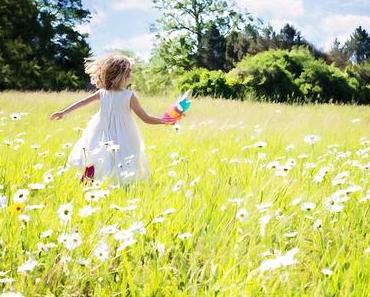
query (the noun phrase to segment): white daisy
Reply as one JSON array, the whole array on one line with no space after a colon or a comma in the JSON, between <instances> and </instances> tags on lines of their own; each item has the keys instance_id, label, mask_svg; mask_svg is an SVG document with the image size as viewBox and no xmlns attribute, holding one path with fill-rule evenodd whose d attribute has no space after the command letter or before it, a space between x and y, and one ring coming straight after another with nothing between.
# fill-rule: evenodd
<instances>
[{"instance_id":1,"label":"white daisy","mask_svg":"<svg viewBox=\"0 0 370 297\"><path fill-rule=\"evenodd\" d=\"M130 239L122 241L120 245L117 249L117 252L121 251L132 245L133 245L137 242L134 238L130 238Z\"/></svg>"},{"instance_id":2,"label":"white daisy","mask_svg":"<svg viewBox=\"0 0 370 297\"><path fill-rule=\"evenodd\" d=\"M40 238L46 238L50 237L53 233L53 230L51 229L49 229L45 231L40 234Z\"/></svg>"},{"instance_id":3,"label":"white daisy","mask_svg":"<svg viewBox=\"0 0 370 297\"><path fill-rule=\"evenodd\" d=\"M43 177L44 184L45 183L47 184L53 182L54 180L54 178L52 174L50 173L45 173Z\"/></svg>"},{"instance_id":4,"label":"white daisy","mask_svg":"<svg viewBox=\"0 0 370 297\"><path fill-rule=\"evenodd\" d=\"M320 140L320 136L316 135L312 135L312 134L310 135L306 135L304 138L304 142L308 144L312 145L316 143Z\"/></svg>"},{"instance_id":5,"label":"white daisy","mask_svg":"<svg viewBox=\"0 0 370 297\"><path fill-rule=\"evenodd\" d=\"M32 190L40 190L45 188L45 184L39 183L31 183L33 184L28 184L28 188Z\"/></svg>"},{"instance_id":6,"label":"white daisy","mask_svg":"<svg viewBox=\"0 0 370 297\"><path fill-rule=\"evenodd\" d=\"M0 209L2 209L6 207L7 207L7 197L1 194L0 195Z\"/></svg>"},{"instance_id":7,"label":"white daisy","mask_svg":"<svg viewBox=\"0 0 370 297\"><path fill-rule=\"evenodd\" d=\"M87 217L100 210L101 209L97 207L95 208L89 205L87 205L84 207L79 209L79 216L83 218L86 217Z\"/></svg>"},{"instance_id":8,"label":"white daisy","mask_svg":"<svg viewBox=\"0 0 370 297\"><path fill-rule=\"evenodd\" d=\"M141 234L145 234L146 232L146 230L143 222L141 221L139 222L134 222L128 229L129 232L137 232Z\"/></svg>"},{"instance_id":9,"label":"white daisy","mask_svg":"<svg viewBox=\"0 0 370 297\"><path fill-rule=\"evenodd\" d=\"M89 266L91 262L91 261L90 259L80 258L79 258L77 262L79 265L84 266Z\"/></svg>"},{"instance_id":10,"label":"white daisy","mask_svg":"<svg viewBox=\"0 0 370 297\"><path fill-rule=\"evenodd\" d=\"M118 232L119 231L118 226L117 224L112 224L114 225L110 225L103 227L104 228L100 229L99 234L101 235L114 234Z\"/></svg>"},{"instance_id":11,"label":"white daisy","mask_svg":"<svg viewBox=\"0 0 370 297\"><path fill-rule=\"evenodd\" d=\"M316 230L320 229L322 226L322 221L321 219L317 219L317 221L316 219L313 225L313 229Z\"/></svg>"},{"instance_id":12,"label":"white daisy","mask_svg":"<svg viewBox=\"0 0 370 297\"><path fill-rule=\"evenodd\" d=\"M164 210L162 214L166 216L167 215L168 215L172 214L176 212L176 209L174 208L169 208L165 210Z\"/></svg>"},{"instance_id":13,"label":"white daisy","mask_svg":"<svg viewBox=\"0 0 370 297\"><path fill-rule=\"evenodd\" d=\"M182 240L184 240L192 237L192 233L188 232L184 232L186 233L182 233L178 235L178 238Z\"/></svg>"},{"instance_id":14,"label":"white daisy","mask_svg":"<svg viewBox=\"0 0 370 297\"><path fill-rule=\"evenodd\" d=\"M24 273L31 272L38 264L37 260L31 259L26 262L18 267L17 270L18 273Z\"/></svg>"},{"instance_id":15,"label":"white daisy","mask_svg":"<svg viewBox=\"0 0 370 297\"><path fill-rule=\"evenodd\" d=\"M299 249L297 248L293 248L285 253L285 255L279 256L273 259L268 259L263 261L259 267L258 270L261 272L267 271L271 271L284 266L290 266L298 263L298 261L293 257L298 253Z\"/></svg>"},{"instance_id":16,"label":"white daisy","mask_svg":"<svg viewBox=\"0 0 370 297\"><path fill-rule=\"evenodd\" d=\"M63 150L64 149L68 149L72 147L72 144L70 143L66 143L62 145Z\"/></svg>"},{"instance_id":17,"label":"white daisy","mask_svg":"<svg viewBox=\"0 0 370 297\"><path fill-rule=\"evenodd\" d=\"M271 219L271 215L264 215L266 216L262 216L259 221L260 223L260 232L261 236L265 236L266 232L266 226L270 220Z\"/></svg>"},{"instance_id":18,"label":"white daisy","mask_svg":"<svg viewBox=\"0 0 370 297\"><path fill-rule=\"evenodd\" d=\"M309 211L315 208L316 206L316 204L312 202L303 202L301 205L301 209L305 211Z\"/></svg>"},{"instance_id":19,"label":"white daisy","mask_svg":"<svg viewBox=\"0 0 370 297\"><path fill-rule=\"evenodd\" d=\"M46 206L44 205L26 205L25 208L25 210L29 210L42 209Z\"/></svg>"},{"instance_id":20,"label":"white daisy","mask_svg":"<svg viewBox=\"0 0 370 297\"><path fill-rule=\"evenodd\" d=\"M175 171L171 170L173 171L168 171L168 176L171 177L176 177L176 175L177 175Z\"/></svg>"},{"instance_id":21,"label":"white daisy","mask_svg":"<svg viewBox=\"0 0 370 297\"><path fill-rule=\"evenodd\" d=\"M263 141L260 141L256 142L253 146L257 148L265 148L267 146L267 142Z\"/></svg>"},{"instance_id":22,"label":"white daisy","mask_svg":"<svg viewBox=\"0 0 370 297\"><path fill-rule=\"evenodd\" d=\"M73 250L75 249L82 244L82 240L80 234L77 232L74 232L70 233L62 233L58 238L58 242L63 244L68 250Z\"/></svg>"},{"instance_id":23,"label":"white daisy","mask_svg":"<svg viewBox=\"0 0 370 297\"><path fill-rule=\"evenodd\" d=\"M0 284L9 284L14 282L15 280L12 278L0 278ZM0 296L2 296L1 294Z\"/></svg>"},{"instance_id":24,"label":"white daisy","mask_svg":"<svg viewBox=\"0 0 370 297\"><path fill-rule=\"evenodd\" d=\"M333 271L331 269L327 268L323 268L321 271L324 275L329 276L333 275Z\"/></svg>"},{"instance_id":25,"label":"white daisy","mask_svg":"<svg viewBox=\"0 0 370 297\"><path fill-rule=\"evenodd\" d=\"M156 242L154 245L155 248L159 255L159 256L163 256L165 253L165 245L160 242Z\"/></svg>"},{"instance_id":26,"label":"white daisy","mask_svg":"<svg viewBox=\"0 0 370 297\"><path fill-rule=\"evenodd\" d=\"M67 203L60 206L57 212L60 220L62 224L67 224L71 219L73 212L73 206L71 203Z\"/></svg>"},{"instance_id":27,"label":"white daisy","mask_svg":"<svg viewBox=\"0 0 370 297\"><path fill-rule=\"evenodd\" d=\"M173 187L172 190L174 192L178 192L184 184L185 182L182 180L180 180L178 181L177 182Z\"/></svg>"},{"instance_id":28,"label":"white daisy","mask_svg":"<svg viewBox=\"0 0 370 297\"><path fill-rule=\"evenodd\" d=\"M92 254L102 262L107 261L105 260L109 259L109 247L107 243L103 240L101 240L97 245L94 250Z\"/></svg>"},{"instance_id":29,"label":"white daisy","mask_svg":"<svg viewBox=\"0 0 370 297\"><path fill-rule=\"evenodd\" d=\"M242 208L238 210L236 214L236 218L241 222L245 222L248 218L249 213L248 212L246 209Z\"/></svg>"},{"instance_id":30,"label":"white daisy","mask_svg":"<svg viewBox=\"0 0 370 297\"><path fill-rule=\"evenodd\" d=\"M27 199L29 194L29 190L27 189L21 189L17 190L13 197L13 201L16 203L25 203Z\"/></svg>"},{"instance_id":31,"label":"white daisy","mask_svg":"<svg viewBox=\"0 0 370 297\"><path fill-rule=\"evenodd\" d=\"M18 292L14 292L10 291L6 292L4 291L0 296L1 297L24 297L24 295Z\"/></svg>"},{"instance_id":32,"label":"white daisy","mask_svg":"<svg viewBox=\"0 0 370 297\"><path fill-rule=\"evenodd\" d=\"M18 216L18 219L23 222L27 223L31 220L30 216L25 214L22 214Z\"/></svg>"},{"instance_id":33,"label":"white daisy","mask_svg":"<svg viewBox=\"0 0 370 297\"><path fill-rule=\"evenodd\" d=\"M325 166L325 167L320 168L320 170L316 174L313 179L313 182L316 183L321 183L328 172L329 172L330 168Z\"/></svg>"},{"instance_id":34,"label":"white daisy","mask_svg":"<svg viewBox=\"0 0 370 297\"><path fill-rule=\"evenodd\" d=\"M152 221L153 224L156 224L161 223L165 221L165 218L161 216L157 217L155 217Z\"/></svg>"},{"instance_id":35,"label":"white daisy","mask_svg":"<svg viewBox=\"0 0 370 297\"><path fill-rule=\"evenodd\" d=\"M191 181L189 185L190 187L194 187L195 185L199 183L200 179L200 176L198 176L198 177Z\"/></svg>"}]
</instances>

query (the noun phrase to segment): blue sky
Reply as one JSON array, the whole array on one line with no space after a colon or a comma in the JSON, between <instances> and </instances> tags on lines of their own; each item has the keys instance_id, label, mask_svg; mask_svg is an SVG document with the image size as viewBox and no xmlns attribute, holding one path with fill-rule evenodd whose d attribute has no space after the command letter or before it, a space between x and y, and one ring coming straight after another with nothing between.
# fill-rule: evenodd
<instances>
[{"instance_id":1,"label":"blue sky","mask_svg":"<svg viewBox=\"0 0 370 297\"><path fill-rule=\"evenodd\" d=\"M246 9L255 16L261 17L266 22L270 22L278 31L287 21L297 27L302 33L305 38L314 43L317 47L325 50L329 49L335 37L342 41L346 40L357 26L361 25L370 33L370 0L281 0L236 0L239 6ZM131 49L145 59L149 58L154 38L149 29L151 25L159 15L159 12L152 8L151 0L81 0L84 4L93 14L92 21L88 24L80 26L79 31L90 33L89 42L95 55L99 55L112 48L118 48Z\"/></svg>"}]
</instances>

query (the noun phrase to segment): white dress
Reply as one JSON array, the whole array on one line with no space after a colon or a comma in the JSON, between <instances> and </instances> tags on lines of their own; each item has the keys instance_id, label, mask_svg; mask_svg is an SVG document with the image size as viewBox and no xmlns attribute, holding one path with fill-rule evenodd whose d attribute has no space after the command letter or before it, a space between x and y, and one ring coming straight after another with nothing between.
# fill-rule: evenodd
<instances>
[{"instance_id":1,"label":"white dress","mask_svg":"<svg viewBox=\"0 0 370 297\"><path fill-rule=\"evenodd\" d=\"M94 165L95 171L94 179L101 181L108 178L117 183L122 184L129 183L136 180L149 178L149 165L144 151L145 147L142 138L135 121L130 106L130 100L132 96L132 92L126 89L117 91L101 89L99 92L100 96L100 110L91 118L82 134L81 138L75 144L68 158L68 163L73 166L82 169L87 165Z\"/></svg>"}]
</instances>

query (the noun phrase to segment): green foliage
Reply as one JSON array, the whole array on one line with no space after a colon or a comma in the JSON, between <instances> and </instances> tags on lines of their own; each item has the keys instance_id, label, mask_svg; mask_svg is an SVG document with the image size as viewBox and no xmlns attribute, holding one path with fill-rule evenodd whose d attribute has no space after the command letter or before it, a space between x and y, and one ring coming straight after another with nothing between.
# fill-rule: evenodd
<instances>
[{"instance_id":1,"label":"green foliage","mask_svg":"<svg viewBox=\"0 0 370 297\"><path fill-rule=\"evenodd\" d=\"M279 102L313 101L322 103L331 102L354 102L365 103L370 89L370 64L348 68L346 72L342 72L339 68L327 64L322 60L316 60L307 48L301 47L296 47L291 50L272 50L263 52L254 56L248 55L231 71L227 74L221 71L209 71L205 69L198 69L185 73L178 82L181 92L190 88L195 96L207 96L240 99L248 95L254 95L260 100L270 99Z\"/></svg>"},{"instance_id":2,"label":"green foliage","mask_svg":"<svg viewBox=\"0 0 370 297\"><path fill-rule=\"evenodd\" d=\"M347 67L346 72L356 89L356 99L359 103L364 104L370 104L370 61L367 62L362 64L354 65Z\"/></svg>"},{"instance_id":3,"label":"green foliage","mask_svg":"<svg viewBox=\"0 0 370 297\"><path fill-rule=\"evenodd\" d=\"M88 78L84 72L84 58L90 54L90 48L86 41L86 36L81 34L74 29L75 25L88 20L89 16L89 11L83 8L80 0L55 1L51 0L33 0L19 1L3 0L0 5L0 90L7 89L54 89L59 90L67 88L72 89L80 89L85 87L88 82Z\"/></svg>"},{"instance_id":4,"label":"green foliage","mask_svg":"<svg viewBox=\"0 0 370 297\"><path fill-rule=\"evenodd\" d=\"M209 68L207 69L213 70L224 69L226 61L225 58L225 49L226 51L225 43L225 39L218 29L215 23L211 23L209 27L206 32L202 38L202 42L200 56L201 62L203 66Z\"/></svg>"},{"instance_id":5,"label":"green foliage","mask_svg":"<svg viewBox=\"0 0 370 297\"><path fill-rule=\"evenodd\" d=\"M280 50L275 51L268 51L252 56L247 56L239 63L235 69L231 71L228 75L236 79L246 87L247 91L252 93L260 97L264 96L275 99L279 101L286 101L287 97L292 96L300 96L301 94L299 89L294 82L295 75L298 75L303 67L302 64L304 62L299 59L299 54L295 53L293 54L293 58L291 58L288 51Z\"/></svg>"},{"instance_id":6,"label":"green foliage","mask_svg":"<svg viewBox=\"0 0 370 297\"><path fill-rule=\"evenodd\" d=\"M360 26L359 27L355 29L354 33L351 35L350 39L346 42L345 47L345 51L349 56L354 58L354 60L358 63L362 63L369 59L370 59L370 36L367 31Z\"/></svg>"},{"instance_id":7,"label":"green foliage","mask_svg":"<svg viewBox=\"0 0 370 297\"><path fill-rule=\"evenodd\" d=\"M45 120L45 116L70 104L87 93L65 92L55 95L53 92L0 92L2 117L0 153L0 247L1 295L6 296L109 297L366 297L370 291L369 218L369 121L370 107L311 105L290 107L283 104L260 104L233 102L224 99L212 104L210 99L196 101L181 123L184 128L178 134L169 127L153 127L137 121L146 148L145 153L150 163L150 178L121 187L109 180L85 188L80 182L81 171L65 165L70 148L82 135L77 127L84 127L92 114L98 111L98 104L89 105L72 113L61 121L50 122ZM161 114L174 102L174 96L146 97L142 98L142 105L153 114ZM69 202L74 208L66 225L60 219L60 206ZM305 143L307 134L315 131L320 138L315 144ZM16 272L31 259L36 265L27 272ZM17 203L19 189L29 189L29 195L22 196L23 204ZM123 241L110 231L120 230L117 235L132 235L132 241ZM9 118L16 111L29 113L16 121ZM286 252L297 247L299 252L293 258ZM332 276L321 273L324 268L333 270ZM32 182L45 188L30 190ZM95 194L92 202L85 201L88 194ZM354 125L350 122L355 118L362 119ZM41 236L48 229L52 236ZM112 158L117 165L122 161Z\"/></svg>"},{"instance_id":8,"label":"green foliage","mask_svg":"<svg viewBox=\"0 0 370 297\"><path fill-rule=\"evenodd\" d=\"M244 89L243 85L232 79L227 79L225 73L219 70L217 71L210 71L206 69L196 69L186 73L180 77L178 84L180 92L183 92L187 90L192 90L192 94L196 97L201 96L210 96L216 98L222 97L223 98L243 98L244 93Z\"/></svg>"},{"instance_id":9,"label":"green foliage","mask_svg":"<svg viewBox=\"0 0 370 297\"><path fill-rule=\"evenodd\" d=\"M226 37L225 42L225 70L229 71L230 70L235 66L235 64L242 60L244 56L248 51L250 44L250 42L246 35L242 33L237 31L233 31Z\"/></svg>"},{"instance_id":10,"label":"green foliage","mask_svg":"<svg viewBox=\"0 0 370 297\"><path fill-rule=\"evenodd\" d=\"M296 81L296 83L303 95L307 98L315 100L319 102L327 102L331 101L338 102L349 102L354 98L355 92L355 88L350 83L347 76L336 67L326 64L322 61L315 60L310 63L304 70Z\"/></svg>"},{"instance_id":11,"label":"green foliage","mask_svg":"<svg viewBox=\"0 0 370 297\"><path fill-rule=\"evenodd\" d=\"M180 75L184 73L184 69L177 67L169 67L163 60L157 57L148 62L145 62L140 60L136 62L134 69L133 77L132 88L142 94L150 95L159 94L167 94L171 92L175 89L176 80Z\"/></svg>"},{"instance_id":12,"label":"green foliage","mask_svg":"<svg viewBox=\"0 0 370 297\"><path fill-rule=\"evenodd\" d=\"M183 45L176 43L176 47L187 47L191 63L196 67L203 67L202 56L204 53L203 45L209 38L203 38L209 33L213 34L209 30L210 24L216 27L223 37L233 30L243 28L250 21L251 17L246 13L239 12L234 1L227 0L153 0L154 7L163 13L157 20L156 24L153 29L158 32L158 37L166 39L173 39L178 35L186 36L186 41ZM210 49L207 46L206 51Z\"/></svg>"}]
</instances>

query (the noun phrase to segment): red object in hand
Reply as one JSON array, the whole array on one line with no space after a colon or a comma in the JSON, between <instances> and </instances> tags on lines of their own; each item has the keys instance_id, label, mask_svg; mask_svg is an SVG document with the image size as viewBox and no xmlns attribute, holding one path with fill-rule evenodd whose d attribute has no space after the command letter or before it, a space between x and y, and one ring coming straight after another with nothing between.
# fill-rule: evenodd
<instances>
[{"instance_id":1,"label":"red object in hand","mask_svg":"<svg viewBox=\"0 0 370 297\"><path fill-rule=\"evenodd\" d=\"M92 180L94 176L95 171L94 166L95 165L88 165L90 166L86 166L85 171L80 180L82 183L86 183L88 180Z\"/></svg>"}]
</instances>

